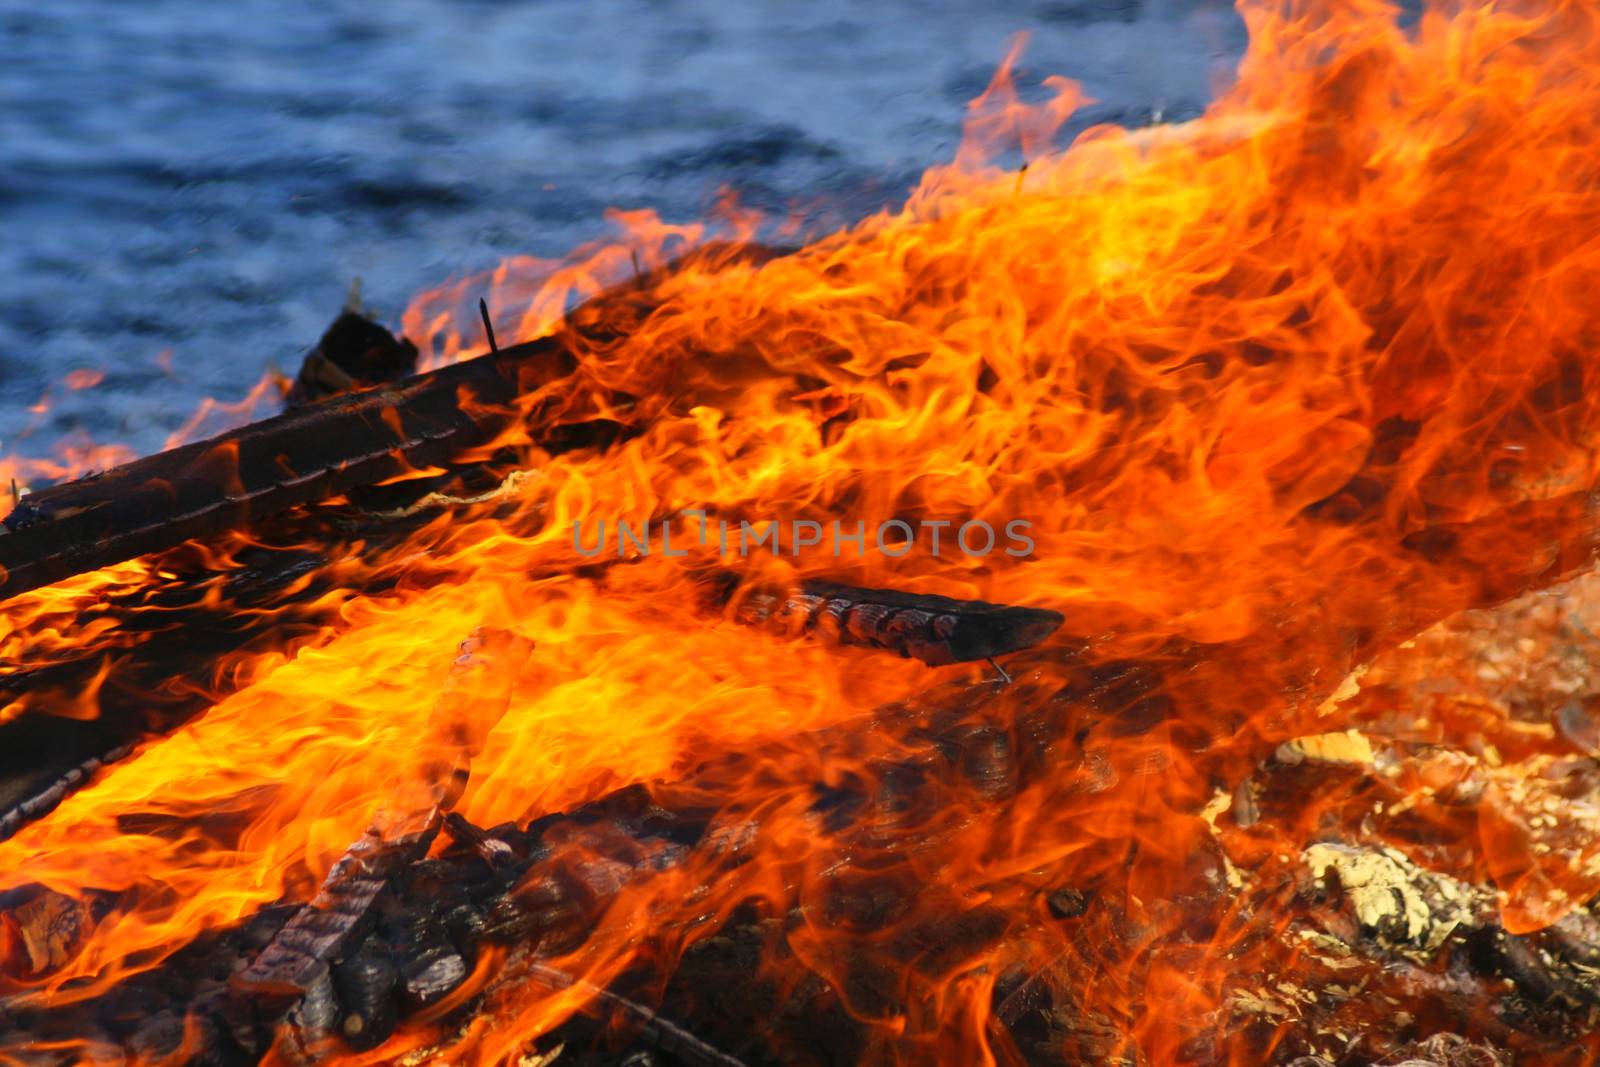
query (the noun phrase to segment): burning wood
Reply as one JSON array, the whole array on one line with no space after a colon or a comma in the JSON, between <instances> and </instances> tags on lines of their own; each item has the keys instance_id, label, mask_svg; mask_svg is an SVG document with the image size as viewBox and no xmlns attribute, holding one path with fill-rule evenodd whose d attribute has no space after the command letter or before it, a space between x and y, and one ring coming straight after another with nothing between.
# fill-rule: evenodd
<instances>
[{"instance_id":1,"label":"burning wood","mask_svg":"<svg viewBox=\"0 0 1600 1067\"><path fill-rule=\"evenodd\" d=\"M789 635L813 634L838 645L882 649L935 666L989 659L1035 646L1055 632L1066 621L1060 613L1046 609L1005 606L933 595L860 588L819 580L807 580L791 591L772 592L759 589L741 594L736 605L737 618L753 625L765 625ZM738 576L726 575L720 580L731 596L738 583Z\"/></svg>"},{"instance_id":2,"label":"burning wood","mask_svg":"<svg viewBox=\"0 0 1600 1067\"><path fill-rule=\"evenodd\" d=\"M20 903L7 902L0 917L0 960L6 973L23 976L44 974L61 967L75 954L92 923L87 907L77 899L35 886Z\"/></svg>"},{"instance_id":3,"label":"burning wood","mask_svg":"<svg viewBox=\"0 0 1600 1067\"><path fill-rule=\"evenodd\" d=\"M391 787L390 798L367 831L332 868L315 897L293 917L233 981L234 991L250 998L258 1008L266 1000L281 1010L266 1017L272 1024L292 1009L294 1034L311 1046L331 1034L336 993L355 1006L343 1015L343 1032L359 1047L370 1047L385 1038L395 1019L387 994L401 988L418 1008L432 1003L466 979L466 964L430 927L414 930L403 967L397 967L378 942L359 941L378 896L411 870L431 845L442 823L442 809L459 797L482 739L462 702L486 700L504 710L519 669L531 651L531 643L513 633L478 630L463 643L422 743L430 754L415 773L404 775ZM246 1035L238 1038L246 1044L271 1042Z\"/></svg>"},{"instance_id":4,"label":"burning wood","mask_svg":"<svg viewBox=\"0 0 1600 1067\"><path fill-rule=\"evenodd\" d=\"M156 987L188 1001L160 1005L180 1017L196 1010L208 1016L201 1031L233 1052L259 1055L278 1037L268 1023L290 1011L295 1044L311 1055L332 1035L360 1049L381 1041L399 1013L416 1015L463 984L472 963L488 945L518 946L519 955L483 993L503 998L528 981L565 990L590 984L546 962L586 943L602 917L632 885L679 871L701 859L735 870L751 855L752 835L715 822L716 811L704 804L704 790L724 788L766 755L731 755L708 768L699 781L655 795L631 786L566 815L547 817L524 829L478 830L451 818L463 840L434 861L423 858L441 821L431 813L421 829L396 840L371 831L339 860L312 901L296 910L253 958L240 958L250 942L244 930L208 945L209 963L165 972ZM690 1063L723 1066L742 1062L624 995L602 991L601 1000L628 1013L645 1043ZM906 724L927 723L951 752L927 744L925 760L959 778L970 761L960 755L972 738L937 720L960 714L965 701L997 692L987 685L947 693L940 711L913 714ZM498 637L493 659L462 664L500 692L524 649L509 635ZM38 1034L73 1025L72 1014L100 1014L101 1005L86 1002L62 1015L23 1008L16 1024ZM217 985L203 975L238 968L228 984L249 1009L244 1015L218 996ZM462 672L455 672L433 718L456 722L450 706L463 695ZM493 840L504 862L485 863L482 844ZM146 1040L143 1023L122 1029L129 1040ZM219 1043L201 1055L225 1054ZM409 815L399 812L401 824L416 825ZM393 824L393 809L376 822ZM884 709L898 721L908 712ZM273 921L267 914L250 926Z\"/></svg>"},{"instance_id":5,"label":"burning wood","mask_svg":"<svg viewBox=\"0 0 1600 1067\"><path fill-rule=\"evenodd\" d=\"M406 382L308 404L251 426L142 459L96 476L28 494L5 519L0 534L0 596L10 596L70 576L246 524L281 511L445 460L472 446L487 442L505 425L518 399L570 372L573 364L558 339L545 339L439 369Z\"/></svg>"},{"instance_id":6,"label":"burning wood","mask_svg":"<svg viewBox=\"0 0 1600 1067\"><path fill-rule=\"evenodd\" d=\"M1375 4L1302 12L1250 7L1257 46L1234 91L1183 142L1098 132L1060 157L1034 151L1072 100L1027 107L1004 73L971 111L973 141L905 207L781 258L659 277L552 336L410 382L315 403L238 435L240 485L206 490L195 452L30 497L0 540L23 588L85 562L248 518L488 437L451 382L509 415L508 456L254 527L251 535L308 564L278 594L246 598L168 556L22 595L0 642L22 667L0 679L15 699L165 672L190 680L204 711L0 844L6 946L0 1047L24 1060L630 1063L1127 1065L1582 1063L1600 1051L1600 764L1596 760L1600 585L1533 595L1592 567L1600 530L1600 371L1592 216L1600 212L1600 26L1587 6L1458 5L1403 31ZM797 522L828 518L1031 523L1029 556L791 556L730 580L669 552L592 560L566 533L606 513L657 517L687 510ZM531 334L631 259L623 246L599 250L524 305ZM781 641L737 621L956 666L934 691L922 665ZM555 425L583 418L620 430L606 450L538 448ZM441 699L436 674L458 634L482 624L485 642ZM1025 174L988 167L982 141L1015 132L1029 157ZM42 771L16 795L47 794L96 748ZM634 218L639 243L665 249L685 231ZM406 331L430 351L441 314L425 303ZM515 632L539 643L539 669L522 678ZM997 685L978 661L1003 653L1016 680ZM884 590L975 589L973 602ZM172 511L146 480L172 474ZM537 466L499 497L467 501Z\"/></svg>"},{"instance_id":7,"label":"burning wood","mask_svg":"<svg viewBox=\"0 0 1600 1067\"><path fill-rule=\"evenodd\" d=\"M292 918L236 980L236 988L268 997L302 998L317 984L327 979L327 964L344 950L365 919L378 894L426 852L439 828L436 816L419 831L389 842L373 831L354 844L328 874L316 896Z\"/></svg>"},{"instance_id":8,"label":"burning wood","mask_svg":"<svg viewBox=\"0 0 1600 1067\"><path fill-rule=\"evenodd\" d=\"M987 742L968 722L996 700L1015 701L1017 691L980 685L928 695L920 712L890 709L870 726L834 732L825 743L848 750L889 724L900 737L924 736L897 765L878 768L879 781L807 801L820 825L850 826L836 848L838 883L816 916L791 899L782 923L738 909L710 936L697 940L651 1003L578 976L589 953L618 931L611 920L640 889L693 872L696 881L759 876L762 839L783 824L737 826L705 802L782 751L747 753L707 765L686 786L623 790L570 813L485 832L453 818L459 840L432 860L390 849L375 868L383 887L367 896L372 881L358 876L367 927L312 973L292 1026L298 1056L326 1058L336 1042L369 1049L397 1024L466 989L477 961L509 949L505 964L440 1022L446 1032L482 1010L494 1018L514 1009L530 984L557 991L580 990L625 1015L623 1048L597 1062L622 1063L630 1047L647 1047L686 1063L723 1065L766 1059L832 1062L858 1053L864 1034L838 998L865 992L832 992L823 984L737 980L749 952L769 950L808 923L869 922L880 908L905 906L884 894L898 877L859 865L886 833L925 833L938 795L973 779L974 755ZM1471 1028L1484 998L1539 996L1539 1017L1503 1014L1497 1044L1541 1040L1555 1017L1577 1026L1590 1010L1588 968L1600 955L1600 923L1588 916L1533 935L1510 934L1497 922L1493 891L1423 869L1393 850L1319 842L1283 871L1294 903L1292 928L1252 951L1278 946L1328 975L1312 984L1265 983L1247 969L1232 986L1228 1010L1247 1027L1303 1019L1312 1043L1290 1043L1320 1064L1323 1035L1346 1034L1377 1055L1427 1057L1478 1047L1460 1037L1408 1043L1347 1027L1376 998L1385 1012L1434 1010ZM1047 1049L1107 1050L1100 1023L1072 996L1071 972L1087 952L1105 961L1149 949L1152 934L1175 950L1195 923L1274 924L1283 914L1266 906L1283 892L1269 883L1248 886L1242 901L1226 891L1216 867L1170 898L1187 918L1161 933L1104 893L1039 885L1030 875L996 893L1046 905L1044 922L1068 934L1071 947L1026 986L1004 977L995 988L1003 1043L1041 1064L1073 1062ZM213 962L166 972L141 995L180 1017L199 1010L208 1040L233 1042L227 1055L259 1055L279 1034L220 1026L222 1003L192 976L238 966L246 929L273 920L266 914L207 947ZM928 914L929 927L896 951L923 953L940 941L1026 956L1044 929L1021 913ZM1012 754L1023 784L1084 767L1060 757L1061 731L1084 727L1033 714L1034 724L1017 732L1028 748ZM49 1013L23 1011L14 1018L28 1033L83 1032L83 1013L102 1018L105 1005L87 1003ZM600 1036L593 1023L574 1019L549 1041L573 1051ZM250 977L275 945L299 936L306 907L241 972ZM764 1052L746 1058L762 1020L777 1020ZM633 970L612 979L626 989L653 988L643 974ZM792 970L801 961L781 950L767 963ZM640 950L637 965L648 970L652 953ZM146 1027L122 1031L147 1041ZM380 892L390 901L371 913ZM1340 992L1368 986L1365 997Z\"/></svg>"},{"instance_id":9,"label":"burning wood","mask_svg":"<svg viewBox=\"0 0 1600 1067\"><path fill-rule=\"evenodd\" d=\"M597 434L574 432L571 423L586 421L567 412L564 425L545 425L549 407L529 409L528 401L575 369L574 350L593 343L593 321L610 319L648 299L648 288L679 268L671 264L634 284L613 290L574 312L569 328L555 335L512 346L392 384L415 360L415 346L352 312L340 316L309 356L291 399L297 405L275 417L25 496L0 523L0 600L81 573L252 523L299 505L313 503L445 461L494 438L520 414L552 449L606 441L609 425L602 420ZM755 262L779 254L777 248L712 246L693 257Z\"/></svg>"},{"instance_id":10,"label":"burning wood","mask_svg":"<svg viewBox=\"0 0 1600 1067\"><path fill-rule=\"evenodd\" d=\"M1047 638L1063 621L1058 612L861 588L807 580L773 612L774 594L756 592L740 598L739 619L790 634L804 632L838 645L879 648L935 665L987 659L1029 647ZM205 704L199 693L182 693L154 717L150 691L195 653L192 644L141 656L127 672L116 676L118 692L128 691L130 700L102 698L91 730L70 719L32 715L0 724L0 743L11 733L16 751L42 746L30 731L50 730L49 760L12 771L11 782L28 788L0 817L0 841L53 810L67 795L91 781L98 771L134 751L133 741L173 730ZM262 564L227 580L226 621L209 611L211 576L204 576L193 590L166 590L158 603L187 627L206 631L209 647L221 654L245 646L264 627L281 639L287 603L275 617L234 613L287 580L326 566L327 557L295 551L267 554ZM54 686L83 682L102 668L94 656L45 668ZM739 589L738 575L723 572L708 581L715 601L722 604ZM0 679L0 687L38 695L49 692L41 678L26 676ZM398 534L368 519L361 528L368 547L385 545ZM291 603L304 606L310 622L324 586L310 583ZM326 536L322 527L288 524L286 540L294 543L312 534ZM430 493L422 503L435 508L470 503ZM389 525L410 515L408 509L380 518ZM129 621L147 606L138 601L126 608ZM796 628L800 608L812 611Z\"/></svg>"},{"instance_id":11,"label":"burning wood","mask_svg":"<svg viewBox=\"0 0 1600 1067\"><path fill-rule=\"evenodd\" d=\"M131 753L133 745L117 744L100 754L89 756L49 782L44 788L25 797L0 815L0 841L11 837L24 825L53 811L69 793L91 781L94 775L109 763L113 763Z\"/></svg>"}]
</instances>

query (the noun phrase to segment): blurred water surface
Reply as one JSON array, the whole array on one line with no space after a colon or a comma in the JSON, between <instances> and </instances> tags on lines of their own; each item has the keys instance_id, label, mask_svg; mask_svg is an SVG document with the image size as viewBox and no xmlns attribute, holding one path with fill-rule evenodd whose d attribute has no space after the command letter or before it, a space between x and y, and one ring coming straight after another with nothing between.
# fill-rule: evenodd
<instances>
[{"instance_id":1,"label":"blurred water surface","mask_svg":"<svg viewBox=\"0 0 1600 1067\"><path fill-rule=\"evenodd\" d=\"M368 301L395 320L412 292L522 252L551 256L605 232L605 207L652 207L674 221L703 217L723 184L751 205L783 212L800 202L816 224L839 224L897 200L925 166L950 158L965 103L984 87L1014 32L1030 32L1022 83L1058 73L1078 78L1097 101L1076 123L1191 117L1231 74L1246 35L1224 0L879 0L851 3L834 0L227 0L61 0L49 5L0 4L0 452L42 453L72 431L153 451L205 395L239 398L270 361L289 369L337 309L352 278L362 277ZM97 386L72 392L61 385L73 370L104 374ZM28 412L49 390L49 414Z\"/></svg>"}]
</instances>

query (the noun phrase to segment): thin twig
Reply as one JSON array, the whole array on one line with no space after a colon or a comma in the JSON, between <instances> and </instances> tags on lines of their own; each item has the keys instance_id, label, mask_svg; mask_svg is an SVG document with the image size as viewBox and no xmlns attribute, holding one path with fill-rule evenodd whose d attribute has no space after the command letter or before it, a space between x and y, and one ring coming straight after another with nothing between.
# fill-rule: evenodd
<instances>
[{"instance_id":1,"label":"thin twig","mask_svg":"<svg viewBox=\"0 0 1600 1067\"><path fill-rule=\"evenodd\" d=\"M499 351L486 300L480 296L479 306L481 318L485 329L491 354Z\"/></svg>"},{"instance_id":2,"label":"thin twig","mask_svg":"<svg viewBox=\"0 0 1600 1067\"><path fill-rule=\"evenodd\" d=\"M564 971L530 960L524 960L521 965L531 977L557 989L574 988L616 1009L634 1021L646 1041L654 1047L693 1067L748 1067L743 1061L720 1050L641 1004Z\"/></svg>"}]
</instances>

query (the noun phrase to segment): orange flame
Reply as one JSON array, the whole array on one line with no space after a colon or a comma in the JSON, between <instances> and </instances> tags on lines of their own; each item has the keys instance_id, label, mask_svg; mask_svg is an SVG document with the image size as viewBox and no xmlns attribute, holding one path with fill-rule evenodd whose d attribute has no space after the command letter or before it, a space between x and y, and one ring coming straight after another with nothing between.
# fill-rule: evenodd
<instances>
[{"instance_id":1,"label":"orange flame","mask_svg":"<svg viewBox=\"0 0 1600 1067\"><path fill-rule=\"evenodd\" d=\"M1135 132L1096 127L1061 152L1049 144L1082 98L1064 81L1044 106L1023 106L1006 66L972 110L955 163L930 170L905 206L761 264L717 253L712 236L751 237L754 220L734 210L713 226L667 226L645 213L617 214L629 236L555 264L514 259L487 279L504 337L551 334L578 300L704 245L579 342L580 369L548 393L637 431L612 449L547 455L514 431L527 473L499 496L437 518L396 549L341 562L337 618L296 654L254 652L224 666L237 690L174 735L151 743L0 849L0 885L121 894L67 962L11 981L59 1001L91 995L273 900L304 898L385 801L384 783L427 758L415 745L457 641L480 625L521 634L537 648L498 721L467 724L485 737L459 810L481 826L563 810L630 783L682 778L715 753L757 753L704 786L744 863L712 851L627 886L559 966L601 987L641 958L672 961L741 905L798 915L766 977L816 973L868 1034L868 1062L1013 1062L991 1023L998 975L1068 957L1086 974L1076 1004L1149 1063L1186 1062L1199 1027L1221 1033L1224 979L1275 958L1227 907L1213 939L1190 940L1186 900L1216 899L1225 867L1280 873L1354 794L1334 787L1299 822L1216 831L1206 808L1288 738L1345 729L1357 711L1323 703L1352 669L1439 619L1555 580L1589 562L1600 473L1596 292L1600 269L1600 11L1581 3L1441 3L1406 31L1387 2L1246 3L1251 44L1237 83L1196 123ZM888 810L830 829L815 811L815 783L875 782L916 747L911 730L859 731L863 716L928 689L927 668L763 635L694 612L696 575L720 553L694 536L684 508L730 522L1028 522L1031 554L792 550L739 566L1064 610L1068 631L965 724L1010 738L1029 715L1054 708L1083 722L1054 771L990 790L952 779L942 812L912 829ZM1464 871L1496 880L1508 929L1537 929L1592 883L1526 864L1526 826L1503 790L1466 829L1428 808ZM374 1056L450 1040L449 1062L508 1062L586 1003L581 989L499 984L484 968L492 1020L454 1036L413 1028ZM88 607L98 586L146 581L141 562L13 601L5 648L32 654L99 639ZM475 354L477 278L421 296L404 325L434 363ZM574 522L674 524L687 558L614 550L591 562L573 543ZM1118 899L1104 938L1074 936L1044 920L1043 889L1090 885ZM867 933L835 904L865 885L893 886L903 910ZM1420 794L1458 781L1446 760L1393 788ZM854 723L856 739L834 750L804 732ZM1517 731L1490 714L1478 728L1511 755ZM1212 1062L1248 1062L1263 1050L1240 1039ZM1015 147L1029 166L1021 175L994 162Z\"/></svg>"}]
</instances>

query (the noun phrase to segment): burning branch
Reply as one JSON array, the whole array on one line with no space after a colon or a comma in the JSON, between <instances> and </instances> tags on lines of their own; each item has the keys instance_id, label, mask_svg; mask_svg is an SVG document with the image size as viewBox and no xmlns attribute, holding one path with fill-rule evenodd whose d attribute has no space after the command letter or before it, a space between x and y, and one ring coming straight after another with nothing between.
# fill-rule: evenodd
<instances>
[{"instance_id":1,"label":"burning branch","mask_svg":"<svg viewBox=\"0 0 1600 1067\"><path fill-rule=\"evenodd\" d=\"M492 439L511 419L518 400L570 372L574 365L560 338L546 338L436 370L406 382L308 404L250 426L136 461L95 476L28 494L6 518L0 532L0 595L7 597L83 572L250 523L272 514L439 462Z\"/></svg>"},{"instance_id":2,"label":"burning branch","mask_svg":"<svg viewBox=\"0 0 1600 1067\"><path fill-rule=\"evenodd\" d=\"M377 898L426 854L443 822L443 811L460 796L485 733L506 709L516 677L533 646L524 638L508 632L478 630L463 643L421 743L424 757L390 786L390 797L365 834L332 867L314 898L300 909L233 982L234 992L260 1011L266 1006L269 1027L291 1009L300 1015L294 1030L312 1044L326 1037L322 1008L332 1000L334 975L329 966L362 936ZM447 951L418 968L403 968L394 975L420 1005L429 1003L457 985L467 974L461 956ZM346 1016L345 1036L365 1048L385 1038L382 1012ZM360 959L348 971L351 994L371 1001L376 963Z\"/></svg>"},{"instance_id":3,"label":"burning branch","mask_svg":"<svg viewBox=\"0 0 1600 1067\"><path fill-rule=\"evenodd\" d=\"M385 347L356 315L342 316L311 355L294 398L309 401L264 421L24 496L0 524L0 600L91 570L249 524L283 511L437 464L492 441L519 417L527 422L535 441L557 449L591 441L571 428L584 417L564 412L562 426L547 423L556 401L540 393L577 368L576 352L611 328L619 316L642 317L651 295L630 284L601 294L572 312L563 331L416 376L401 383L342 392L392 373L416 355L407 341ZM686 257L691 261L760 261L781 253L756 245L713 246ZM321 352L333 344L356 352L355 374ZM671 276L679 264L670 264L646 276L652 286Z\"/></svg>"},{"instance_id":4,"label":"burning branch","mask_svg":"<svg viewBox=\"0 0 1600 1067\"><path fill-rule=\"evenodd\" d=\"M736 617L749 624L765 626L790 635L813 634L838 645L877 648L935 666L985 660L1029 648L1044 641L1066 621L1060 613L1046 609L1009 606L930 595L861 588L820 580L806 580L790 591L752 590L737 598ZM738 576L724 575L723 586L737 587Z\"/></svg>"}]
</instances>

